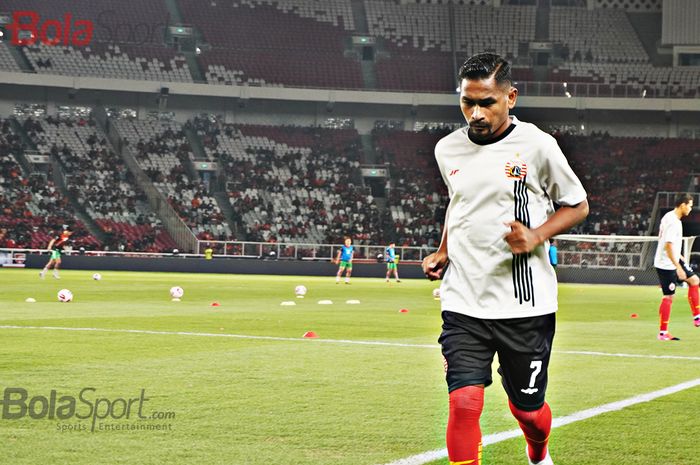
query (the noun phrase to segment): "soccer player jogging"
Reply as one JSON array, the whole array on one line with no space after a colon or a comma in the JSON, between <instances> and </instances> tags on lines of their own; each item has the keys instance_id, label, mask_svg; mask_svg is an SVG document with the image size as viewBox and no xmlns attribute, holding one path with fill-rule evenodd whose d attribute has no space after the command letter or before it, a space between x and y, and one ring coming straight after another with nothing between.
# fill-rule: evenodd
<instances>
[{"instance_id":1,"label":"soccer player jogging","mask_svg":"<svg viewBox=\"0 0 700 465\"><path fill-rule=\"evenodd\" d=\"M61 262L61 248L69 239L72 233L66 226L60 235L55 235L50 241L46 249L50 252L50 260L39 274L41 279L44 279L46 272L53 267L53 277L56 279L60 279L58 272Z\"/></svg>"},{"instance_id":2,"label":"soccer player jogging","mask_svg":"<svg viewBox=\"0 0 700 465\"><path fill-rule=\"evenodd\" d=\"M352 271L352 261L354 254L354 247L352 244L352 239L349 237L344 237L344 244L338 252L335 262L340 265L339 266L336 277L336 284L340 283L341 276L344 269L346 273L345 280L345 284L350 284L350 278Z\"/></svg>"},{"instance_id":3,"label":"soccer player jogging","mask_svg":"<svg viewBox=\"0 0 700 465\"><path fill-rule=\"evenodd\" d=\"M386 282L390 282L390 276L393 272L396 282L401 282L398 275L397 264L397 260L395 248L395 242L391 241L385 251L385 259L387 266L386 278Z\"/></svg>"},{"instance_id":4,"label":"soccer player jogging","mask_svg":"<svg viewBox=\"0 0 700 465\"><path fill-rule=\"evenodd\" d=\"M516 104L518 92L513 86L509 63L497 54L483 53L469 58L460 69L460 108L469 126L453 132L439 141L435 149L435 156L450 198L439 250L423 259L423 270L430 280L443 278L440 290L443 325L439 340L444 358L449 396L449 414L446 439L450 464L482 465L482 439L480 424L485 388L492 384L491 367L496 352L499 357L501 381L508 396L510 410L519 423L527 442L526 451L528 464L553 465L548 446L552 415L545 398L557 307L557 279L547 254L547 240L582 221L588 214L586 192L553 138L532 124L520 121L508 113ZM553 202L561 206L555 212Z\"/></svg>"},{"instance_id":5,"label":"soccer player jogging","mask_svg":"<svg viewBox=\"0 0 700 465\"><path fill-rule=\"evenodd\" d=\"M681 218L689 215L693 207L693 196L687 193L679 196L676 200L674 209L666 213L661 219L658 242L654 262L659 279L663 295L659 309L660 321L660 327L658 339L664 341L676 341L680 339L672 336L668 329L673 298L678 283L685 281L689 284L688 299L693 317L695 327L700 327L700 300L699 291L700 279L697 275L686 263L681 253L683 228L682 227Z\"/></svg>"}]
</instances>

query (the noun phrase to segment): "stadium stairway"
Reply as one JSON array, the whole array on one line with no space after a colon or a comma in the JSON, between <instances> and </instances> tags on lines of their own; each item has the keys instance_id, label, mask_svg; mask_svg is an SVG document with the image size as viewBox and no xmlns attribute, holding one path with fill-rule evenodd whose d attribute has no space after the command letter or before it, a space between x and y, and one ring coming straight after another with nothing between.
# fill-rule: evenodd
<instances>
[{"instance_id":1,"label":"stadium stairway","mask_svg":"<svg viewBox=\"0 0 700 465\"><path fill-rule=\"evenodd\" d=\"M649 57L651 62L655 66L672 66L673 57L671 53L662 55L658 53L658 46L660 42L662 32L661 27L662 22L661 13L637 13L627 12L628 19Z\"/></svg>"},{"instance_id":2,"label":"stadium stairway","mask_svg":"<svg viewBox=\"0 0 700 465\"><path fill-rule=\"evenodd\" d=\"M8 44L7 47L18 65L25 72L35 73L35 69L31 66L30 62L23 52L21 51L21 47L12 46Z\"/></svg>"},{"instance_id":3,"label":"stadium stairway","mask_svg":"<svg viewBox=\"0 0 700 465\"><path fill-rule=\"evenodd\" d=\"M195 82L206 82L206 78L202 72L201 68L194 52L186 50L184 50L180 53L185 56L188 68L192 77ZM187 24L187 22L183 20L182 14L176 0L164 0L165 7L170 15L170 24ZM194 28L197 43L201 42L201 33Z\"/></svg>"},{"instance_id":4,"label":"stadium stairway","mask_svg":"<svg viewBox=\"0 0 700 465\"><path fill-rule=\"evenodd\" d=\"M362 146L363 154L363 158L362 163L367 164L378 164L377 158L377 154L375 148L373 139L371 134L361 134L360 139Z\"/></svg>"},{"instance_id":5,"label":"stadium stairway","mask_svg":"<svg viewBox=\"0 0 700 465\"><path fill-rule=\"evenodd\" d=\"M245 231L242 224L242 218L236 216L233 211L227 192L221 188L220 184L226 184L224 183L213 182L211 191L223 215L226 222L236 238L240 239L241 231Z\"/></svg>"},{"instance_id":6,"label":"stadium stairway","mask_svg":"<svg viewBox=\"0 0 700 465\"><path fill-rule=\"evenodd\" d=\"M535 40L540 41L546 41L549 39L550 3L549 1L539 1L538 4L536 16L535 35Z\"/></svg>"},{"instance_id":7,"label":"stadium stairway","mask_svg":"<svg viewBox=\"0 0 700 465\"><path fill-rule=\"evenodd\" d=\"M80 220L88 231L101 242L105 242L107 238L105 234L95 222L93 218L84 210L83 206L73 194L68 189L66 177L64 170L58 160L52 157L50 161L52 172L52 181L63 197L67 198L70 202L75 212L76 219Z\"/></svg>"},{"instance_id":8,"label":"stadium stairway","mask_svg":"<svg viewBox=\"0 0 700 465\"><path fill-rule=\"evenodd\" d=\"M38 150L36 146L29 136L25 132L22 126L16 118L12 117L8 119L13 127L13 131L21 137L25 150L24 150L14 156L27 173L35 172L33 163L26 157L25 149L28 149L34 151Z\"/></svg>"},{"instance_id":9,"label":"stadium stairway","mask_svg":"<svg viewBox=\"0 0 700 465\"><path fill-rule=\"evenodd\" d=\"M195 132L188 126L183 126L183 130L186 136L195 160L204 160L209 161L209 158L206 154L201 143L201 141ZM194 160L187 158L183 165L190 179L199 181L200 177L194 165Z\"/></svg>"}]
</instances>

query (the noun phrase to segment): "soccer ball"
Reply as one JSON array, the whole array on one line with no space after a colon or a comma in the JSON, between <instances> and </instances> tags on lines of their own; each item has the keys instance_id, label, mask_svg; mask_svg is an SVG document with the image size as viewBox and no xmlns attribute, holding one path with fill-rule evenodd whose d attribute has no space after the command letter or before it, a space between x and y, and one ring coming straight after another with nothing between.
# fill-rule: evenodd
<instances>
[{"instance_id":1,"label":"soccer ball","mask_svg":"<svg viewBox=\"0 0 700 465\"><path fill-rule=\"evenodd\" d=\"M170 288L170 296L173 298L177 298L177 299L181 298L184 294L184 290L180 287L179 286L175 286Z\"/></svg>"},{"instance_id":2,"label":"soccer ball","mask_svg":"<svg viewBox=\"0 0 700 465\"><path fill-rule=\"evenodd\" d=\"M102 277L100 273L94 273L92 276L93 279L97 281L101 280Z\"/></svg>"},{"instance_id":3,"label":"soccer ball","mask_svg":"<svg viewBox=\"0 0 700 465\"><path fill-rule=\"evenodd\" d=\"M631 283L635 281L635 279L636 279L634 275L630 275L628 278L628 279Z\"/></svg>"},{"instance_id":4,"label":"soccer ball","mask_svg":"<svg viewBox=\"0 0 700 465\"><path fill-rule=\"evenodd\" d=\"M439 299L440 297L440 288L436 288L432 290L432 295L435 299Z\"/></svg>"},{"instance_id":5,"label":"soccer ball","mask_svg":"<svg viewBox=\"0 0 700 465\"><path fill-rule=\"evenodd\" d=\"M299 285L295 287L295 295L300 298L305 296L307 292L307 288L303 285Z\"/></svg>"},{"instance_id":6,"label":"soccer ball","mask_svg":"<svg viewBox=\"0 0 700 465\"><path fill-rule=\"evenodd\" d=\"M73 295L71 291L67 289L63 289L58 292L57 297L60 303L61 302L68 302L72 301L73 297Z\"/></svg>"}]
</instances>

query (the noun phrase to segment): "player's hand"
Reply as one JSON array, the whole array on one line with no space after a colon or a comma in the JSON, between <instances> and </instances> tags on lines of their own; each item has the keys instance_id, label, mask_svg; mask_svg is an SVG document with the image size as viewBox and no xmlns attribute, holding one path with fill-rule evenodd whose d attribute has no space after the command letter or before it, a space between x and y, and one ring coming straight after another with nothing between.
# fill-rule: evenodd
<instances>
[{"instance_id":1,"label":"player's hand","mask_svg":"<svg viewBox=\"0 0 700 465\"><path fill-rule=\"evenodd\" d=\"M446 253L436 252L425 257L422 263L422 269L425 274L431 281L441 279L448 263L449 263L449 259Z\"/></svg>"},{"instance_id":2,"label":"player's hand","mask_svg":"<svg viewBox=\"0 0 700 465\"><path fill-rule=\"evenodd\" d=\"M685 271L682 266L678 266L676 271L678 278L680 281L684 281L687 279L687 275Z\"/></svg>"},{"instance_id":3,"label":"player's hand","mask_svg":"<svg viewBox=\"0 0 700 465\"><path fill-rule=\"evenodd\" d=\"M522 254L530 252L543 242L535 232L518 221L514 221L506 224L511 230L504 238L514 254Z\"/></svg>"}]
</instances>

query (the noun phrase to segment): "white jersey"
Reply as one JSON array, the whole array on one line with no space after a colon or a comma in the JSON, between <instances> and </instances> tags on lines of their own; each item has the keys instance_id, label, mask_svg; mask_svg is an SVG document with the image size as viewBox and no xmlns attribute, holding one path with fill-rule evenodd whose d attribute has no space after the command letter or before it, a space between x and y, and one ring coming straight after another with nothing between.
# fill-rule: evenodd
<instances>
[{"instance_id":1,"label":"white jersey","mask_svg":"<svg viewBox=\"0 0 700 465\"><path fill-rule=\"evenodd\" d=\"M677 261L681 255L683 229L681 220L677 216L674 210L666 213L662 218L660 225L659 237L654 262L654 267L667 270L674 270L677 268L669 258L665 250L665 243L672 243L672 252Z\"/></svg>"},{"instance_id":2,"label":"white jersey","mask_svg":"<svg viewBox=\"0 0 700 465\"><path fill-rule=\"evenodd\" d=\"M512 124L503 135L483 145L470 141L466 127L453 132L439 141L435 149L436 160L449 192L450 201L446 226L449 263L441 287L441 309L484 319L498 319L537 316L555 312L557 308L557 278L548 258L548 243L539 246L529 254L514 255L503 237L511 230L505 224L516 220L533 229L543 224L554 211L553 202L566 206L575 206L586 199L586 193L580 181L570 167L554 138L529 123L522 122L511 116Z\"/></svg>"}]
</instances>

